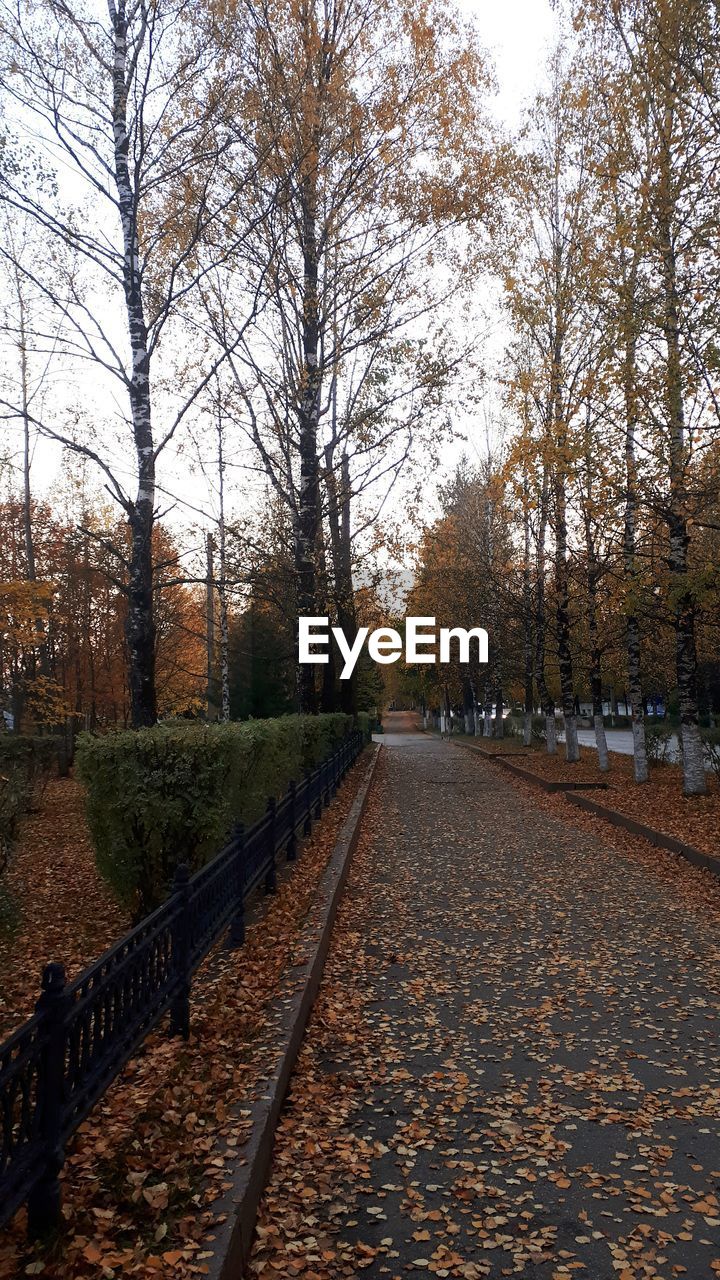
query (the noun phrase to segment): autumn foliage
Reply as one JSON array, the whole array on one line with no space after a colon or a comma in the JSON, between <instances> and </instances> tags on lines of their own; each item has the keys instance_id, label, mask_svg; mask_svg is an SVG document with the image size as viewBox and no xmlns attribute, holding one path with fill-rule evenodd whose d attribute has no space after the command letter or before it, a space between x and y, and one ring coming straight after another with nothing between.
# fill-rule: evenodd
<instances>
[{"instance_id":1,"label":"autumn foliage","mask_svg":"<svg viewBox=\"0 0 720 1280\"><path fill-rule=\"evenodd\" d=\"M99 506L64 516L48 503L34 503L32 512L38 581L28 581L21 502L6 498L0 508L4 536L0 548L0 625L2 629L0 684L6 707L14 714L15 728L37 726L74 733L81 729L123 727L130 722L125 631L126 598L122 588L122 555L127 535L110 510ZM176 582L178 557L174 539L158 524L154 533L157 669L159 707L163 717L197 711L204 697L205 663L204 605L195 590Z\"/></svg>"}]
</instances>

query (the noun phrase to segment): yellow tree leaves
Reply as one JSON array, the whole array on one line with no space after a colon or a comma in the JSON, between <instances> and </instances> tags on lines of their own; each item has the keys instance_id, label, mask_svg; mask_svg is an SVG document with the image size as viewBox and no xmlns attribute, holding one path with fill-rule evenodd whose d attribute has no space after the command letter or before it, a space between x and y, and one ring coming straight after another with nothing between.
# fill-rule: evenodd
<instances>
[{"instance_id":1,"label":"yellow tree leaves","mask_svg":"<svg viewBox=\"0 0 720 1280\"><path fill-rule=\"evenodd\" d=\"M54 591L50 582L35 582L19 579L0 583L0 625L3 643L15 649L37 649L42 644L50 606Z\"/></svg>"},{"instance_id":2,"label":"yellow tree leaves","mask_svg":"<svg viewBox=\"0 0 720 1280\"><path fill-rule=\"evenodd\" d=\"M5 540L0 552L0 663L7 708L28 725L60 725L71 715L78 727L126 723L128 713L125 623L127 606L120 569L127 545L126 531L109 510L99 506L84 510L80 518L85 532L44 504L34 508L35 548L40 580L31 582L22 576L25 567L21 507L11 499L0 505ZM157 621L157 675L160 712L165 716L196 712L203 701L205 680L205 624L202 592L182 580L177 568L182 562L176 541L158 524L153 538L153 556L156 567L155 602Z\"/></svg>"}]
</instances>

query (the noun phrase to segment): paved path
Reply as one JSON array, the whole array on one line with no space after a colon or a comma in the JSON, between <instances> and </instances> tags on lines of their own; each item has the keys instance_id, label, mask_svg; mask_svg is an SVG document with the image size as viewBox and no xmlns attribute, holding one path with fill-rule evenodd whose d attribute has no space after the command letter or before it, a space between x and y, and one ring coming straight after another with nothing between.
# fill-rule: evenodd
<instances>
[{"instance_id":1,"label":"paved path","mask_svg":"<svg viewBox=\"0 0 720 1280\"><path fill-rule=\"evenodd\" d=\"M407 719L388 717L385 753L327 963L326 973L277 1139L272 1178L262 1208L252 1273L326 1280L342 1276L524 1277L530 1280L711 1279L720 1275L720 1057L718 1050L720 895L694 875L652 870L639 858L588 844L588 837L511 786L493 766L452 745L411 731Z\"/></svg>"}]
</instances>

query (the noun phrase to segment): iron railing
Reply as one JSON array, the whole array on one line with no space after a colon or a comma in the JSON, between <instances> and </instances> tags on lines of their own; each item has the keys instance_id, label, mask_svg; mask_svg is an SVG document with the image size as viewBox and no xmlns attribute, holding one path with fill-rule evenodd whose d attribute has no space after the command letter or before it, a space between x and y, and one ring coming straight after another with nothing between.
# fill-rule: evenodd
<instances>
[{"instance_id":1,"label":"iron railing","mask_svg":"<svg viewBox=\"0 0 720 1280\"><path fill-rule=\"evenodd\" d=\"M355 731L302 782L292 784L279 804L271 798L265 814L247 830L237 825L225 849L191 877L186 865L179 865L170 897L73 982L67 985L62 964L48 964L42 974L42 991L33 1016L0 1046L0 1226L7 1222L25 1201L28 1206L28 1228L31 1238L47 1234L59 1225L61 1201L60 1179L66 1143L161 1018L168 1013L171 1034L189 1035L189 1004L192 975L228 925L230 946L243 943L245 901L261 883L267 893L275 890L277 856L284 851L288 860L296 858L298 835L307 834L365 744L362 733Z\"/></svg>"}]
</instances>

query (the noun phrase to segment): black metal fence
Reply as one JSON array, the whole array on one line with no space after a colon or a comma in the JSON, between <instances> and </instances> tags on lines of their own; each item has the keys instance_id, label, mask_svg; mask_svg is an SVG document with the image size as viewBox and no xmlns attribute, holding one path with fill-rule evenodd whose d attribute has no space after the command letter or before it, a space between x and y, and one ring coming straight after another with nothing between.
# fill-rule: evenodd
<instances>
[{"instance_id":1,"label":"black metal fence","mask_svg":"<svg viewBox=\"0 0 720 1280\"><path fill-rule=\"evenodd\" d=\"M262 883L266 892L275 891L277 856L284 851L289 861L296 857L298 835L307 834L365 744L362 733L356 731L299 784L292 783L280 803L271 798L265 814L247 830L238 824L224 850L191 877L185 864L178 867L172 893L165 902L68 986L62 964L47 964L42 976L42 991L32 1018L0 1046L0 1227L27 1201L29 1234L34 1237L50 1232L60 1221L60 1174L63 1166L65 1144L160 1019L169 1012L171 1033L189 1035L189 1000L192 975L225 928L230 925L229 940L234 947L244 942L244 911L247 898Z\"/></svg>"}]
</instances>

